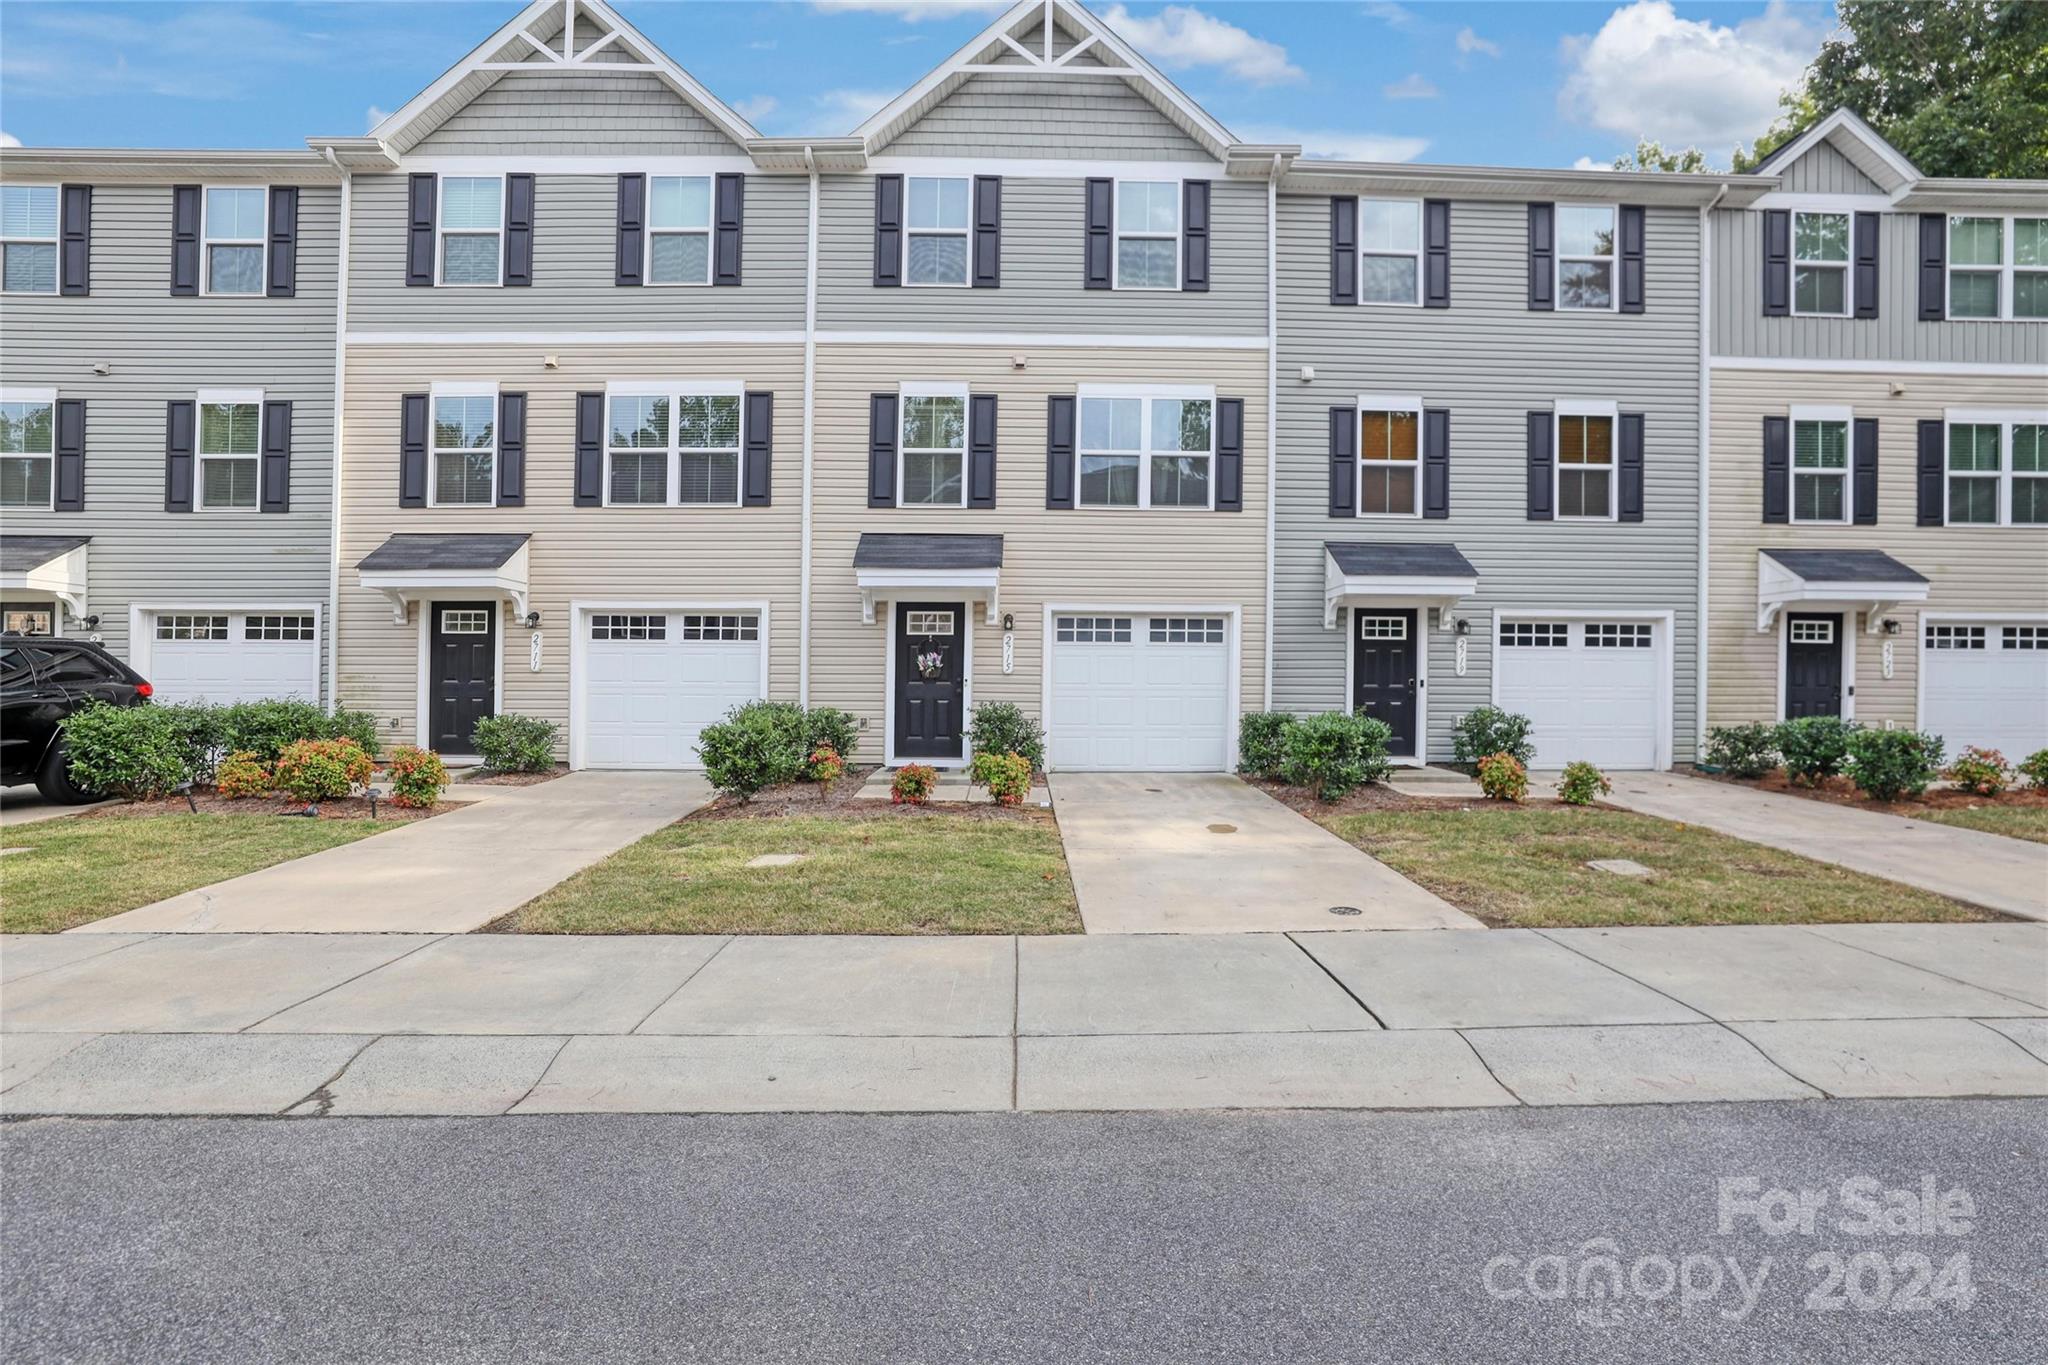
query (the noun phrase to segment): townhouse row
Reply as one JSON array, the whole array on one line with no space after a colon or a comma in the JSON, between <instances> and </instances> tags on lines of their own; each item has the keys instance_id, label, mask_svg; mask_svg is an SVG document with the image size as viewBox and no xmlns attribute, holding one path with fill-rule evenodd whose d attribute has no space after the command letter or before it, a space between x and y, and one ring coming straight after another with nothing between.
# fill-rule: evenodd
<instances>
[{"instance_id":1,"label":"townhouse row","mask_svg":"<svg viewBox=\"0 0 2048 1365\"><path fill-rule=\"evenodd\" d=\"M599 0L537 0L364 138L315 138L303 153L10 149L0 155L0 602L8 631L102 638L173 698L299 695L374 712L392 739L464 754L476 718L511 711L558 720L573 765L690 767L701 726L758 695L847 708L864 725L863 758L959 763L969 708L1009 700L1044 720L1057 769L1225 769L1243 711L1353 708L1388 720L1404 761L1447 759L1456 718L1490 702L1532 715L1539 761L1653 769L1692 760L1706 725L1828 712L2023 752L2048 745L2048 183L1930 181L1852 115L1833 115L1748 176L1648 175L1308 161L1294 148L1242 144L1078 4L1025 0L848 137L764 138Z\"/></svg>"}]
</instances>

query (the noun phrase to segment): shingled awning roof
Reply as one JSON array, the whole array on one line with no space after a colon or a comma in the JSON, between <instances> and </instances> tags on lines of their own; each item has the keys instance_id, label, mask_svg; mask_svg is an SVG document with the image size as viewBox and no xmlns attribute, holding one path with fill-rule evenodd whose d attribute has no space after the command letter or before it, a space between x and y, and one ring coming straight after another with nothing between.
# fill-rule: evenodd
<instances>
[{"instance_id":1,"label":"shingled awning roof","mask_svg":"<svg viewBox=\"0 0 2048 1365\"><path fill-rule=\"evenodd\" d=\"M1341 609L1353 605L1439 607L1446 615L1455 602L1478 591L1478 571L1453 543L1445 542L1374 542L1326 541L1325 627L1335 628Z\"/></svg>"},{"instance_id":2,"label":"shingled awning roof","mask_svg":"<svg viewBox=\"0 0 2048 1365\"><path fill-rule=\"evenodd\" d=\"M450 569L494 569L502 566L529 542L528 534L439 534L407 533L393 535L357 565L360 569L378 572Z\"/></svg>"},{"instance_id":3,"label":"shingled awning roof","mask_svg":"<svg viewBox=\"0 0 2048 1365\"><path fill-rule=\"evenodd\" d=\"M1788 607L1832 607L1852 613L1867 612L1868 630L1877 631L1886 612L1901 604L1926 602L1930 583L1924 575L1882 551L1862 548L1796 548L1772 547L1758 551L1758 630L1769 630L1778 613Z\"/></svg>"},{"instance_id":4,"label":"shingled awning roof","mask_svg":"<svg viewBox=\"0 0 2048 1365\"><path fill-rule=\"evenodd\" d=\"M1003 536L979 534L862 533L852 558L861 595L863 622L873 624L878 601L953 596L985 602L988 623L998 621L999 578L1003 559Z\"/></svg>"},{"instance_id":5,"label":"shingled awning roof","mask_svg":"<svg viewBox=\"0 0 2048 1365\"><path fill-rule=\"evenodd\" d=\"M0 535L0 588L11 592L46 594L64 603L75 620L87 615L86 595L87 585L86 560L90 536L24 535Z\"/></svg>"},{"instance_id":6,"label":"shingled awning roof","mask_svg":"<svg viewBox=\"0 0 2048 1365\"><path fill-rule=\"evenodd\" d=\"M393 535L357 564L362 586L383 591L394 605L394 619L403 624L411 601L465 594L509 597L518 615L527 613L529 534L402 533Z\"/></svg>"}]
</instances>

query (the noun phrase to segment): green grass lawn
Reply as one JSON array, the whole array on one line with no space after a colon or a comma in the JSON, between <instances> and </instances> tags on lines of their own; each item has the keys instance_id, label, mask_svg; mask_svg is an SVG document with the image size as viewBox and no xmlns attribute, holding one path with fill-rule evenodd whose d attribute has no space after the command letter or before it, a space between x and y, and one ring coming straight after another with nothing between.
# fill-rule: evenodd
<instances>
[{"instance_id":1,"label":"green grass lawn","mask_svg":"<svg viewBox=\"0 0 2048 1365\"><path fill-rule=\"evenodd\" d=\"M1535 927L1979 920L1993 917L1942 897L1690 826L1613 809L1534 806L1376 812L1324 817L1329 828L1411 879L1494 926ZM1654 869L1651 877L1631 878L1590 869L1587 861L1627 858Z\"/></svg>"},{"instance_id":2,"label":"green grass lawn","mask_svg":"<svg viewBox=\"0 0 2048 1365\"><path fill-rule=\"evenodd\" d=\"M807 816L687 821L670 826L613 855L542 895L501 923L513 931L551 933L930 934L1080 933L1081 921L1057 831L1050 821L971 818L939 814L926 817L851 819ZM804 861L782 867L748 868L743 864L761 854L802 853Z\"/></svg>"},{"instance_id":3,"label":"green grass lawn","mask_svg":"<svg viewBox=\"0 0 2048 1365\"><path fill-rule=\"evenodd\" d=\"M172 814L63 818L0 830L0 846L30 850L0 857L0 931L11 933L57 932L203 886L400 827L397 822Z\"/></svg>"},{"instance_id":4,"label":"green grass lawn","mask_svg":"<svg viewBox=\"0 0 2048 1365\"><path fill-rule=\"evenodd\" d=\"M1914 812L1912 818L1967 828L2039 843L2048 843L2048 808L1984 806L1975 808L1960 807L1928 809Z\"/></svg>"}]
</instances>

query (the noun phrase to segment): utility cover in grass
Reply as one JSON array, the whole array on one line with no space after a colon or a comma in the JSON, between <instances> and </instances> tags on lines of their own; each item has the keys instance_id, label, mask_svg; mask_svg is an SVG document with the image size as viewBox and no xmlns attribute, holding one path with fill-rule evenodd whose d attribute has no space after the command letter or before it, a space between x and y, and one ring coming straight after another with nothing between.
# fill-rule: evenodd
<instances>
[{"instance_id":1,"label":"utility cover in grass","mask_svg":"<svg viewBox=\"0 0 2048 1365\"><path fill-rule=\"evenodd\" d=\"M1654 875L1652 868L1634 860L1622 858L1615 859L1599 859L1588 861L1587 866L1595 870L1627 877L1648 877Z\"/></svg>"},{"instance_id":2,"label":"utility cover in grass","mask_svg":"<svg viewBox=\"0 0 2048 1365\"><path fill-rule=\"evenodd\" d=\"M791 866L804 861L806 855L793 853L771 853L757 856L747 861L744 865L749 868L766 868Z\"/></svg>"}]
</instances>

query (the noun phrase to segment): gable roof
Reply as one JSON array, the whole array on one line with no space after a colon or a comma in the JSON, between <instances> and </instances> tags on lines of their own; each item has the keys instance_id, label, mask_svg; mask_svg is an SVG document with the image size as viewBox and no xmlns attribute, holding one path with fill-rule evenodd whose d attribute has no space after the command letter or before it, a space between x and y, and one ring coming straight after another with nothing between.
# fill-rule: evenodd
<instances>
[{"instance_id":1,"label":"gable roof","mask_svg":"<svg viewBox=\"0 0 2048 1365\"><path fill-rule=\"evenodd\" d=\"M1799 135L1766 155L1753 169L1752 174L1780 174L1819 144L1826 141L1883 191L1891 195L1924 178L1916 167L1856 113L1844 107L1834 111Z\"/></svg>"}]
</instances>

